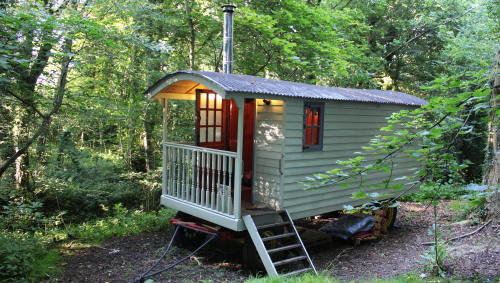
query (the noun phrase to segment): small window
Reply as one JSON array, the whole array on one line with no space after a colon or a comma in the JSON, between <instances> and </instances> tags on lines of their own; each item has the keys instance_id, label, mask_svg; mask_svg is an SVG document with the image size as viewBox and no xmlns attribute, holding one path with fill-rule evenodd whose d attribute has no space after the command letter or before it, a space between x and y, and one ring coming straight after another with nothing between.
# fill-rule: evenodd
<instances>
[{"instance_id":1,"label":"small window","mask_svg":"<svg viewBox=\"0 0 500 283\"><path fill-rule=\"evenodd\" d=\"M323 142L323 129L324 125L323 121L324 103L306 102L304 105L304 113L303 144L303 151L318 151L322 150Z\"/></svg>"}]
</instances>

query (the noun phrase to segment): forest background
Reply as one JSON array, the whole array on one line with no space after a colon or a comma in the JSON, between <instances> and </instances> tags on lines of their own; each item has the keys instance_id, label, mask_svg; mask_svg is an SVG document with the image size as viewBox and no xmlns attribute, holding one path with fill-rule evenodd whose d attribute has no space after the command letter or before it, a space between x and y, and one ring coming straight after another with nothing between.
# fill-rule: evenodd
<instances>
[{"instance_id":1,"label":"forest background","mask_svg":"<svg viewBox=\"0 0 500 283\"><path fill-rule=\"evenodd\" d=\"M144 90L167 73L185 69L220 71L222 67L222 12L220 7L225 1L181 0L153 0L145 1L123 0L69 0L19 1L1 0L0 7L0 203L2 234L0 238L0 254L11 255L14 248L22 257L13 258L14 266L0 268L0 278L13 278L31 270L34 258L46 256L39 247L71 236L66 225L88 223L123 211L158 212L161 174L162 113L160 104L147 101ZM500 24L500 0L248 0L233 0L236 7L234 34L234 73L338 87L397 90L442 103L426 118L431 122L445 117L442 127L453 129L456 124L461 125L459 138L445 131L439 133L440 142L449 145L450 158L459 166L435 176L449 185L462 187L472 183L498 185L498 168L493 167L498 146L498 109L493 79L497 73L496 54L499 50ZM182 110L183 115L169 118L168 140L192 139L194 132L190 125L194 115L191 104L172 100L168 108ZM482 100L474 104L462 104L458 99L479 89Z\"/></svg>"}]
</instances>

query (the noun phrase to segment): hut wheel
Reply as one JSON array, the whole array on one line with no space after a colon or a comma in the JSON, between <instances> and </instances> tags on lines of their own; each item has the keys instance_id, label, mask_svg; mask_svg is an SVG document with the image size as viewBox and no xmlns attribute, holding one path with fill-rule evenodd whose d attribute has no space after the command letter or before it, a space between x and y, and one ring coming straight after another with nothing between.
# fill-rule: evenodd
<instances>
[{"instance_id":1,"label":"hut wheel","mask_svg":"<svg viewBox=\"0 0 500 283\"><path fill-rule=\"evenodd\" d=\"M386 217L385 215L386 220L384 224L382 225L388 229L392 229L394 226L396 220L397 212L397 207L386 207L384 208L383 208L386 213Z\"/></svg>"},{"instance_id":2,"label":"hut wheel","mask_svg":"<svg viewBox=\"0 0 500 283\"><path fill-rule=\"evenodd\" d=\"M187 228L180 227L176 237L175 244L180 247L190 249L197 248L203 244L206 240L207 234ZM188 214L179 211L174 218L180 218L193 217Z\"/></svg>"}]
</instances>

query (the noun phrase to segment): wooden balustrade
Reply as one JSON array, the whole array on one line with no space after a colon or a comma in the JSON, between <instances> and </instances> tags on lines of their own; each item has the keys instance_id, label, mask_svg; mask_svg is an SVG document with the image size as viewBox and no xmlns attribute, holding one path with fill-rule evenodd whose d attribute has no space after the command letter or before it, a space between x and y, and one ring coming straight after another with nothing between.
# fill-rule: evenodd
<instances>
[{"instance_id":1,"label":"wooden balustrade","mask_svg":"<svg viewBox=\"0 0 500 283\"><path fill-rule=\"evenodd\" d=\"M233 217L237 216L234 211L235 201L240 202L242 200L234 200L234 175L236 163L236 153L232 152L173 143L164 143L164 152L166 152L166 187L163 194L188 202L192 205L199 206L210 210L229 215ZM239 202L236 207L240 207Z\"/></svg>"}]
</instances>

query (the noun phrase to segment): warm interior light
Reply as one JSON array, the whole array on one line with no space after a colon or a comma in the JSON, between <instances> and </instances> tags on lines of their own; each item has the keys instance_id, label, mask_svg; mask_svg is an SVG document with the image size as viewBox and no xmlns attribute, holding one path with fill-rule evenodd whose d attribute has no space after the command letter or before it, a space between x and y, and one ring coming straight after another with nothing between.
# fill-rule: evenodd
<instances>
[{"instance_id":1,"label":"warm interior light","mask_svg":"<svg viewBox=\"0 0 500 283\"><path fill-rule=\"evenodd\" d=\"M222 141L223 113L223 100L221 96L217 94L213 93L200 93L199 104L199 125L198 123L199 131L199 143L205 143L218 142Z\"/></svg>"}]
</instances>

